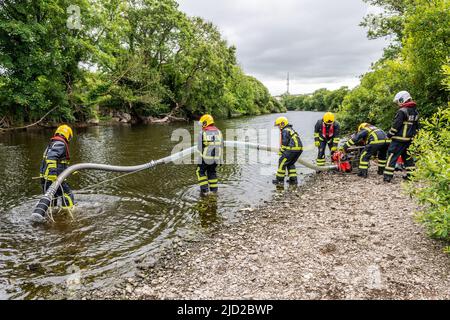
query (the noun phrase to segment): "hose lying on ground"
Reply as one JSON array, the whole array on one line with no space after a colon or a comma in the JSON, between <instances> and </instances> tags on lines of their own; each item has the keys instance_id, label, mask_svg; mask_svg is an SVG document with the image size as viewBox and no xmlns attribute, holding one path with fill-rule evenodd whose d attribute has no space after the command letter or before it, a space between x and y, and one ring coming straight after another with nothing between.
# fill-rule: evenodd
<instances>
[{"instance_id":1,"label":"hose lying on ground","mask_svg":"<svg viewBox=\"0 0 450 320\"><path fill-rule=\"evenodd\" d=\"M116 166L99 164L87 163L78 164L71 166L59 175L57 179L49 188L35 207L32 214L32 218L37 221L41 221L44 220L48 209L56 192L65 179L75 172L83 170L97 170L115 172L131 173L149 169L161 164L167 164L184 158L194 153L197 147L195 146L162 159L156 160L145 164L134 166ZM235 141L225 141L224 143L225 147L242 148L247 148L272 152L278 152L278 148L250 143ZM308 168L318 171L328 171L338 169L335 165L320 167L299 158L298 162Z\"/></svg>"}]
</instances>

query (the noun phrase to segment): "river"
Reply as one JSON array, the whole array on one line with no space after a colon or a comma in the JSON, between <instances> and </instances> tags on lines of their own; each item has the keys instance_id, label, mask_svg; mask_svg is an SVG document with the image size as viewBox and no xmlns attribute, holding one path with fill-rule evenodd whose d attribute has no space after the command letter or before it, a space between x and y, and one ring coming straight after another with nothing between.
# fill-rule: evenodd
<instances>
[{"instance_id":1,"label":"river","mask_svg":"<svg viewBox=\"0 0 450 320\"><path fill-rule=\"evenodd\" d=\"M66 214L55 216L55 223L37 224L30 222L30 214L40 194L39 180L32 178L37 176L43 151L52 133L48 129L0 135L0 251L0 299L28 299L62 297L74 272L81 275L84 288L97 288L112 284L135 273L135 260L156 255L164 247L169 247L175 241L191 239L227 224L237 223L242 215L251 215L251 210L241 210L259 205L271 200L277 191L271 183L276 169L274 165L251 163L226 164L219 167L220 189L218 198L200 198L195 175L195 165L166 165L121 178L93 188L88 187L104 180L114 178L120 174L95 171L81 172L68 180L74 190L77 206L72 218ZM193 125L172 125L100 126L75 130L75 137L71 144L71 163L91 162L120 165L135 165L166 157L178 143L170 140L175 129L183 128L193 133ZM273 114L220 121L216 124L225 134L227 129L272 129L274 121L279 115ZM313 143L313 126L322 114L310 112L289 112L288 117L300 135L304 145L310 147ZM308 148L301 157L312 161L316 155L314 148ZM300 172L303 176L312 172L302 167ZM272 154L271 161L276 163L277 155Z\"/></svg>"}]
</instances>

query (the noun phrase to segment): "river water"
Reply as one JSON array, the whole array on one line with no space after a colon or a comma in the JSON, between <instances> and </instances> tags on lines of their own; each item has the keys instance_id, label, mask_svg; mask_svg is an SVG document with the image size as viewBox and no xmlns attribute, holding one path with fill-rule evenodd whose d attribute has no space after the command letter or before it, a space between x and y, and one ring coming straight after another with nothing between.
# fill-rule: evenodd
<instances>
[{"instance_id":1,"label":"river water","mask_svg":"<svg viewBox=\"0 0 450 320\"><path fill-rule=\"evenodd\" d=\"M217 170L220 177L220 190L217 198L200 198L196 180L194 164L179 165L169 164L128 176L91 188L95 184L120 174L95 171L86 171L70 177L68 181L74 190L77 205L72 217L66 213L55 215L55 223L37 224L30 222L30 214L40 195L39 181L32 178L37 177L42 154L53 131L38 130L0 135L0 265L0 299L28 299L62 297L75 273L82 279L74 284L86 288L98 288L130 276L135 270L135 260L157 255L163 247L169 247L173 241L191 239L227 224L237 223L242 215L252 215L251 211L241 209L258 206L271 199L277 191L271 183L274 176L277 154L265 155L265 164L242 161L243 157L237 155L240 163L223 165ZM170 125L93 127L75 130L75 137L71 144L71 164L85 162L121 165L134 165L169 156L177 142L170 141L174 130L183 128L194 134L193 124L187 125ZM220 121L217 125L227 137L226 132L231 129L271 130L275 119L280 115L269 115ZM300 135L305 146L313 145L313 126L322 114L310 112L289 112L288 117ZM308 148L301 157L311 161L317 156L313 148ZM268 141L258 140L264 144L277 145L277 138ZM312 172L304 168L299 170L303 176Z\"/></svg>"}]
</instances>

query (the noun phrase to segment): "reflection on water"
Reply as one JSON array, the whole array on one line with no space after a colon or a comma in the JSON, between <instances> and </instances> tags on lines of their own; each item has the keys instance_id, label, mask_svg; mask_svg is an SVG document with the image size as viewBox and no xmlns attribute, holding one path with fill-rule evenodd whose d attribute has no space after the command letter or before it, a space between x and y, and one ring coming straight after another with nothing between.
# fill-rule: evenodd
<instances>
[{"instance_id":1,"label":"reflection on water","mask_svg":"<svg viewBox=\"0 0 450 320\"><path fill-rule=\"evenodd\" d=\"M247 164L221 165L218 170L221 181L219 195L200 198L195 175L195 165L166 165L132 175L80 192L76 191L113 177L119 174L96 171L84 171L68 179L75 192L77 206L72 215L66 213L54 214L55 224L33 225L28 218L40 194L39 180L32 180L37 176L41 157L52 131L43 130L0 135L0 161L3 169L0 174L0 299L15 298L37 298L67 295L67 284L74 270L78 270L82 277L82 285L86 287L99 287L125 277L134 271L134 261L157 253L161 248L177 238L188 238L238 220L241 215L251 213L240 209L259 205L271 199L276 191L271 182L275 169L272 165ZM72 163L89 162L122 165L134 165L165 157L170 154L176 143L170 140L172 132L180 125L157 125L153 126L127 126L97 127L75 130L76 135L71 147ZM313 126L321 114L304 112L289 113L289 117L307 147L313 143ZM221 129L269 129L278 115L264 116L229 120L217 123ZM303 158L313 159L315 155L312 150L304 153ZM275 162L278 156L274 154L270 158ZM185 128L193 132L193 128L186 124ZM309 173L308 169L301 169L301 173ZM268 141L257 141L264 144Z\"/></svg>"}]
</instances>

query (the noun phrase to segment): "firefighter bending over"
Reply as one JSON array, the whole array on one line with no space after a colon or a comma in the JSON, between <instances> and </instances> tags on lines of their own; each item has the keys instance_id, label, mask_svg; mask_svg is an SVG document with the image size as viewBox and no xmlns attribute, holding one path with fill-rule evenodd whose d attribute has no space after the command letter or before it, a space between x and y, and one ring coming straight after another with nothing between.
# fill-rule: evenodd
<instances>
[{"instance_id":1,"label":"firefighter bending over","mask_svg":"<svg viewBox=\"0 0 450 320\"><path fill-rule=\"evenodd\" d=\"M66 125L61 125L56 131L44 152L40 170L41 185L44 194L47 190L57 178L69 165L70 158L69 145L69 141L72 139L73 135L72 129ZM71 209L74 204L74 197L71 189L67 182L63 182L55 194L52 205L57 206L57 199L61 197L62 209Z\"/></svg>"},{"instance_id":2,"label":"firefighter bending over","mask_svg":"<svg viewBox=\"0 0 450 320\"><path fill-rule=\"evenodd\" d=\"M386 156L390 141L384 131L374 126L367 123L363 123L358 128L357 134L349 140L347 142L344 146L344 151L347 153L348 149L362 142L364 143L365 147L361 155L359 165L359 171L358 176L365 178L367 178L368 174L369 163L372 156L376 156L378 159L378 174L383 176L386 164Z\"/></svg>"},{"instance_id":3,"label":"firefighter bending over","mask_svg":"<svg viewBox=\"0 0 450 320\"><path fill-rule=\"evenodd\" d=\"M214 126L214 120L212 116L207 114L207 115L202 116L199 122L202 127L202 130L199 136L198 145L198 151L200 155L196 172L201 193L202 196L207 195L209 191L212 193L218 193L218 179L216 170L217 166L221 162L223 146L223 140L221 131Z\"/></svg>"},{"instance_id":4,"label":"firefighter bending over","mask_svg":"<svg viewBox=\"0 0 450 320\"><path fill-rule=\"evenodd\" d=\"M298 134L289 123L288 119L285 117L279 117L275 122L275 126L279 128L280 130L281 141L280 146L280 156L278 170L276 174L276 179L272 181L276 185L283 185L285 180L286 173L288 174L289 180L289 184L294 185L298 184L297 172L295 164L303 151L303 147L302 143Z\"/></svg>"},{"instance_id":5,"label":"firefighter bending over","mask_svg":"<svg viewBox=\"0 0 450 320\"><path fill-rule=\"evenodd\" d=\"M338 145L340 141L340 127L339 123L335 119L335 115L329 112L324 115L323 119L318 121L315 126L315 131L314 136L315 142L315 146L318 147L318 151L317 166L325 166L326 161L325 158L326 147L328 146L332 154L337 151Z\"/></svg>"}]
</instances>

